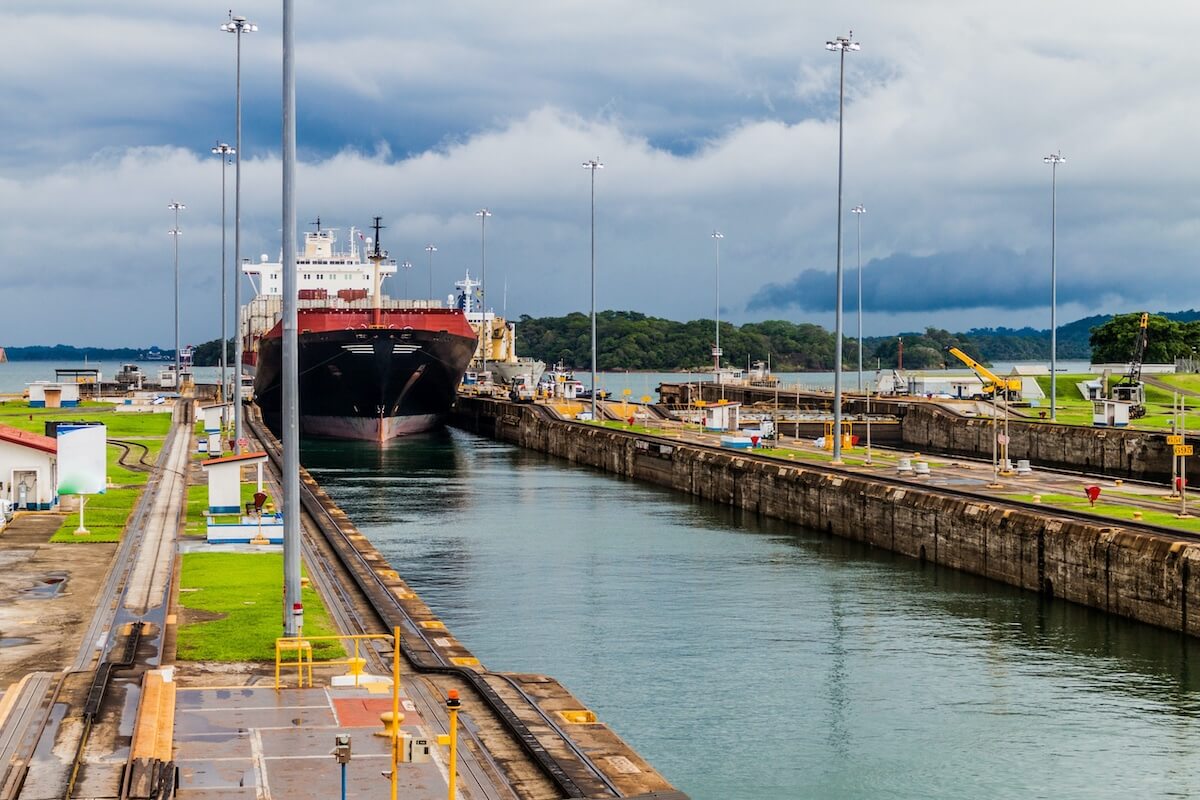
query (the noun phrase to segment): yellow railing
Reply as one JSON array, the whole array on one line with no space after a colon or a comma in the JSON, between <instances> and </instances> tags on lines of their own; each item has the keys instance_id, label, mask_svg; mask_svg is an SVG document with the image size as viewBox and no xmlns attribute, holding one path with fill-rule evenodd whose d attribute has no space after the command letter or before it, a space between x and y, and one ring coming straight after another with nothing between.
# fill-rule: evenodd
<instances>
[{"instance_id":1,"label":"yellow railing","mask_svg":"<svg viewBox=\"0 0 1200 800\"><path fill-rule=\"evenodd\" d=\"M281 689L281 672L285 664L285 655L295 652L295 659L287 658L286 662L289 666L294 663L297 671L297 686L304 689L307 675L307 686L311 688L313 684L312 672L314 663L326 666L346 665L354 678L356 688L366 660L360 657L360 642L364 640L392 640L396 638L391 634L362 634L358 635L343 635L280 637L275 640L275 690ZM314 661L313 654L313 643L323 641L353 641L353 654L351 658Z\"/></svg>"}]
</instances>

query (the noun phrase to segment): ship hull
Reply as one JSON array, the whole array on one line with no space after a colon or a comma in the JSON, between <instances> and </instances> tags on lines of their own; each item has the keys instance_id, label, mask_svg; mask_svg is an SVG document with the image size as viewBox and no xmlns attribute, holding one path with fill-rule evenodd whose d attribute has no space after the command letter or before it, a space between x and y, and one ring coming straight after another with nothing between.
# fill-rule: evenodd
<instances>
[{"instance_id":1,"label":"ship hull","mask_svg":"<svg viewBox=\"0 0 1200 800\"><path fill-rule=\"evenodd\" d=\"M529 358L520 358L510 362L497 362L489 363L489 367L495 374L498 382L505 384L511 383L513 379L523 375L529 376L531 385L536 386L547 368L545 362Z\"/></svg>"},{"instance_id":2,"label":"ship hull","mask_svg":"<svg viewBox=\"0 0 1200 800\"><path fill-rule=\"evenodd\" d=\"M473 338L444 330L397 328L372 329L358 327L302 333L298 336L300 431L307 436L378 441L428 430L440 424L454 403L458 386L477 344ZM259 343L255 367L255 398L269 427L279 433L282 403L281 380L282 367L281 336L265 336Z\"/></svg>"}]
</instances>

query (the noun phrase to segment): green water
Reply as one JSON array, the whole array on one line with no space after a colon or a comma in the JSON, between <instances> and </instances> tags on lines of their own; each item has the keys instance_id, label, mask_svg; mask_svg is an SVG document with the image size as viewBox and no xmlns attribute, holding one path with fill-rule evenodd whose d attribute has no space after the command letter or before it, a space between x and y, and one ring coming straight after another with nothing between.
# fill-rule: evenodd
<instances>
[{"instance_id":1,"label":"green water","mask_svg":"<svg viewBox=\"0 0 1200 800\"><path fill-rule=\"evenodd\" d=\"M698 800L769 798L1109 798L1200 796L1200 677L1189 668L1200 654L1195 641L1057 601L1047 604L1014 589L597 472L453 430L378 446L306 442L303 461L383 553L465 644L493 670L543 672L559 679L681 789Z\"/></svg>"}]
</instances>

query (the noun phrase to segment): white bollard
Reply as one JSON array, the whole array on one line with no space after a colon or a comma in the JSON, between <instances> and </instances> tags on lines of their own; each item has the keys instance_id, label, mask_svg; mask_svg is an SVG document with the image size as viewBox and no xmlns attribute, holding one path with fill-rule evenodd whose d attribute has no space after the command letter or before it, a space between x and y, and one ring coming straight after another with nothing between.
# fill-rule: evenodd
<instances>
[{"instance_id":1,"label":"white bollard","mask_svg":"<svg viewBox=\"0 0 1200 800\"><path fill-rule=\"evenodd\" d=\"M897 468L898 474L912 474L913 472L912 459L905 457L899 458Z\"/></svg>"},{"instance_id":2,"label":"white bollard","mask_svg":"<svg viewBox=\"0 0 1200 800\"><path fill-rule=\"evenodd\" d=\"M1032 470L1030 462L1028 459L1022 459L1017 461L1017 469L1016 471L1018 475L1028 475L1032 474Z\"/></svg>"},{"instance_id":3,"label":"white bollard","mask_svg":"<svg viewBox=\"0 0 1200 800\"><path fill-rule=\"evenodd\" d=\"M928 462L922 461L918 461L913 466L915 474L920 477L927 477L931 474Z\"/></svg>"}]
</instances>

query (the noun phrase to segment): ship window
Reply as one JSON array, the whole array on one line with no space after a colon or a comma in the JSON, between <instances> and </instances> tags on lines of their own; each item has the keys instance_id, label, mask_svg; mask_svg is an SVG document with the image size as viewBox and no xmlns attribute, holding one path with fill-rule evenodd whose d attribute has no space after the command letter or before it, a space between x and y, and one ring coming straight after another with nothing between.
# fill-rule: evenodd
<instances>
[{"instance_id":1,"label":"ship window","mask_svg":"<svg viewBox=\"0 0 1200 800\"><path fill-rule=\"evenodd\" d=\"M304 274L304 279L306 280L310 280L311 278L311 274L306 274L308 273Z\"/></svg>"}]
</instances>

